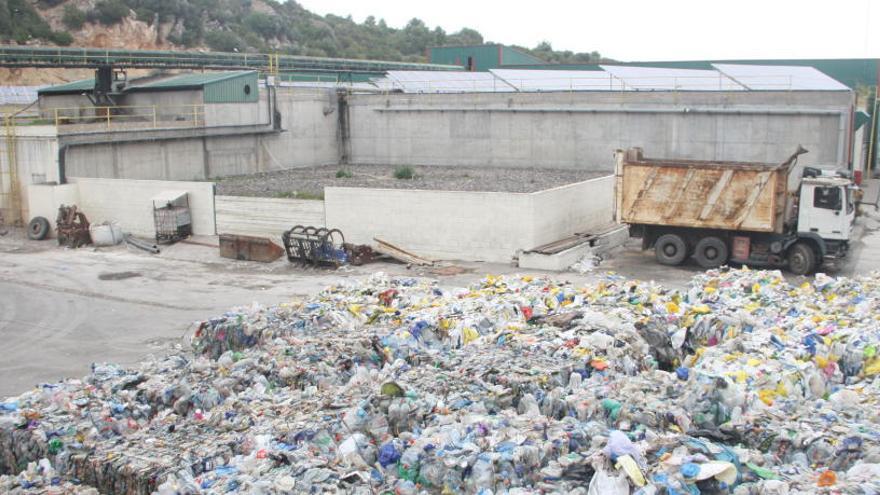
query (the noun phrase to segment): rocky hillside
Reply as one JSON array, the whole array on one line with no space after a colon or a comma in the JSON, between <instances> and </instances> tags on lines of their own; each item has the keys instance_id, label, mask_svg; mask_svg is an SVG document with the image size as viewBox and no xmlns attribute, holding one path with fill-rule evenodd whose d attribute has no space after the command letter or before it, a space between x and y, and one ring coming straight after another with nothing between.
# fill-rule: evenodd
<instances>
[{"instance_id":1,"label":"rocky hillside","mask_svg":"<svg viewBox=\"0 0 880 495\"><path fill-rule=\"evenodd\" d=\"M283 54L424 62L426 50L429 46L477 44L485 42L477 30L466 28L454 33L447 33L440 27L431 28L420 19L412 19L404 28L396 29L388 26L384 20L370 17L361 23L336 15L318 16L292 0L282 3L272 0L0 0L0 42L10 44L44 45L144 49L178 49L247 52L277 52ZM533 49L524 49L550 62L594 62L600 60L598 52L578 53L555 51L546 41ZM27 70L11 71L0 71L0 78L17 80L17 84L30 84L33 78L48 77L52 74Z\"/></svg>"}]
</instances>

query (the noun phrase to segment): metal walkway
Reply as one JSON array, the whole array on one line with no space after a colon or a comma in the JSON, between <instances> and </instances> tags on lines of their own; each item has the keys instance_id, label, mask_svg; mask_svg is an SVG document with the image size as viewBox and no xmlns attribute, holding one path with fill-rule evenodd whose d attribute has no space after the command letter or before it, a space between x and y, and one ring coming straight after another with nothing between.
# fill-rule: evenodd
<instances>
[{"instance_id":1,"label":"metal walkway","mask_svg":"<svg viewBox=\"0 0 880 495\"><path fill-rule=\"evenodd\" d=\"M318 72L332 72L347 71L369 73L383 73L389 70L426 70L439 71L462 70L460 66L434 64L296 56L272 54L253 54L202 52L125 50L113 49L30 47L0 45L0 67L34 67L91 68L106 65L122 68L201 69L236 70L246 69L265 70L270 69L274 72L303 71Z\"/></svg>"}]
</instances>

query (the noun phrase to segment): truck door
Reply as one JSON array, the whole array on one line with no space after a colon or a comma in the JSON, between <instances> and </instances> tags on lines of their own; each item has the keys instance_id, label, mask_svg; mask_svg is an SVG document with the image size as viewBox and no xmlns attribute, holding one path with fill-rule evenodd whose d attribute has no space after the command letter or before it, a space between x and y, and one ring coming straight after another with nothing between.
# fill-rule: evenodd
<instances>
[{"instance_id":1,"label":"truck door","mask_svg":"<svg viewBox=\"0 0 880 495\"><path fill-rule=\"evenodd\" d=\"M798 220L798 231L804 233L812 233L817 234L824 239L833 240L848 240L850 229L850 215L847 210L848 204L846 187L828 185L802 184Z\"/></svg>"}]
</instances>

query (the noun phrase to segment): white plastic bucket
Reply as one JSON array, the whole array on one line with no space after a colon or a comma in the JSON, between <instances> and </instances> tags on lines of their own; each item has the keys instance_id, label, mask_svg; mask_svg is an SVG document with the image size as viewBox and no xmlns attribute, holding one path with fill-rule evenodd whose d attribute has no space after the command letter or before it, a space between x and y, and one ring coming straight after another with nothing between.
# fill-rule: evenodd
<instances>
[{"instance_id":1,"label":"white plastic bucket","mask_svg":"<svg viewBox=\"0 0 880 495\"><path fill-rule=\"evenodd\" d=\"M93 244L97 246L110 246L118 244L123 241L123 234L121 228L114 222L107 223L90 226L90 234Z\"/></svg>"}]
</instances>

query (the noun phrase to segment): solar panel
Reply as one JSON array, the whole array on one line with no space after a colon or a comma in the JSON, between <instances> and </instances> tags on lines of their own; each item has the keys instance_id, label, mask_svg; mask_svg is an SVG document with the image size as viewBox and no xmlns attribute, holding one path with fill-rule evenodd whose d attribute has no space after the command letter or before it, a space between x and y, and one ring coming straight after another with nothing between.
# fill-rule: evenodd
<instances>
[{"instance_id":1,"label":"solar panel","mask_svg":"<svg viewBox=\"0 0 880 495\"><path fill-rule=\"evenodd\" d=\"M705 70L649 67L627 66L601 65L600 67L621 81L628 89L642 91L726 91L745 90L743 86L720 72L715 70Z\"/></svg>"},{"instance_id":2,"label":"solar panel","mask_svg":"<svg viewBox=\"0 0 880 495\"><path fill-rule=\"evenodd\" d=\"M805 90L828 91L843 91L851 89L816 69L808 66L744 65L739 64L711 64L717 69L751 90Z\"/></svg>"},{"instance_id":3,"label":"solar panel","mask_svg":"<svg viewBox=\"0 0 880 495\"><path fill-rule=\"evenodd\" d=\"M545 91L618 91L624 89L623 85L611 75L604 71L551 70L501 69L490 69L490 72L520 91L538 92Z\"/></svg>"},{"instance_id":4,"label":"solar panel","mask_svg":"<svg viewBox=\"0 0 880 495\"><path fill-rule=\"evenodd\" d=\"M333 89L334 88L355 90L374 91L378 89L374 84L367 82L351 82L341 81L337 82L325 81L286 81L278 83L280 87L289 87Z\"/></svg>"},{"instance_id":5,"label":"solar panel","mask_svg":"<svg viewBox=\"0 0 880 495\"><path fill-rule=\"evenodd\" d=\"M0 104L7 105L26 105L35 102L37 99L37 91L44 86L0 86Z\"/></svg>"},{"instance_id":6,"label":"solar panel","mask_svg":"<svg viewBox=\"0 0 880 495\"><path fill-rule=\"evenodd\" d=\"M391 89L401 90L407 93L444 93L467 92L496 92L515 91L512 87L488 72L470 72L462 71L458 72L432 71L387 71L387 77L391 83Z\"/></svg>"}]
</instances>

